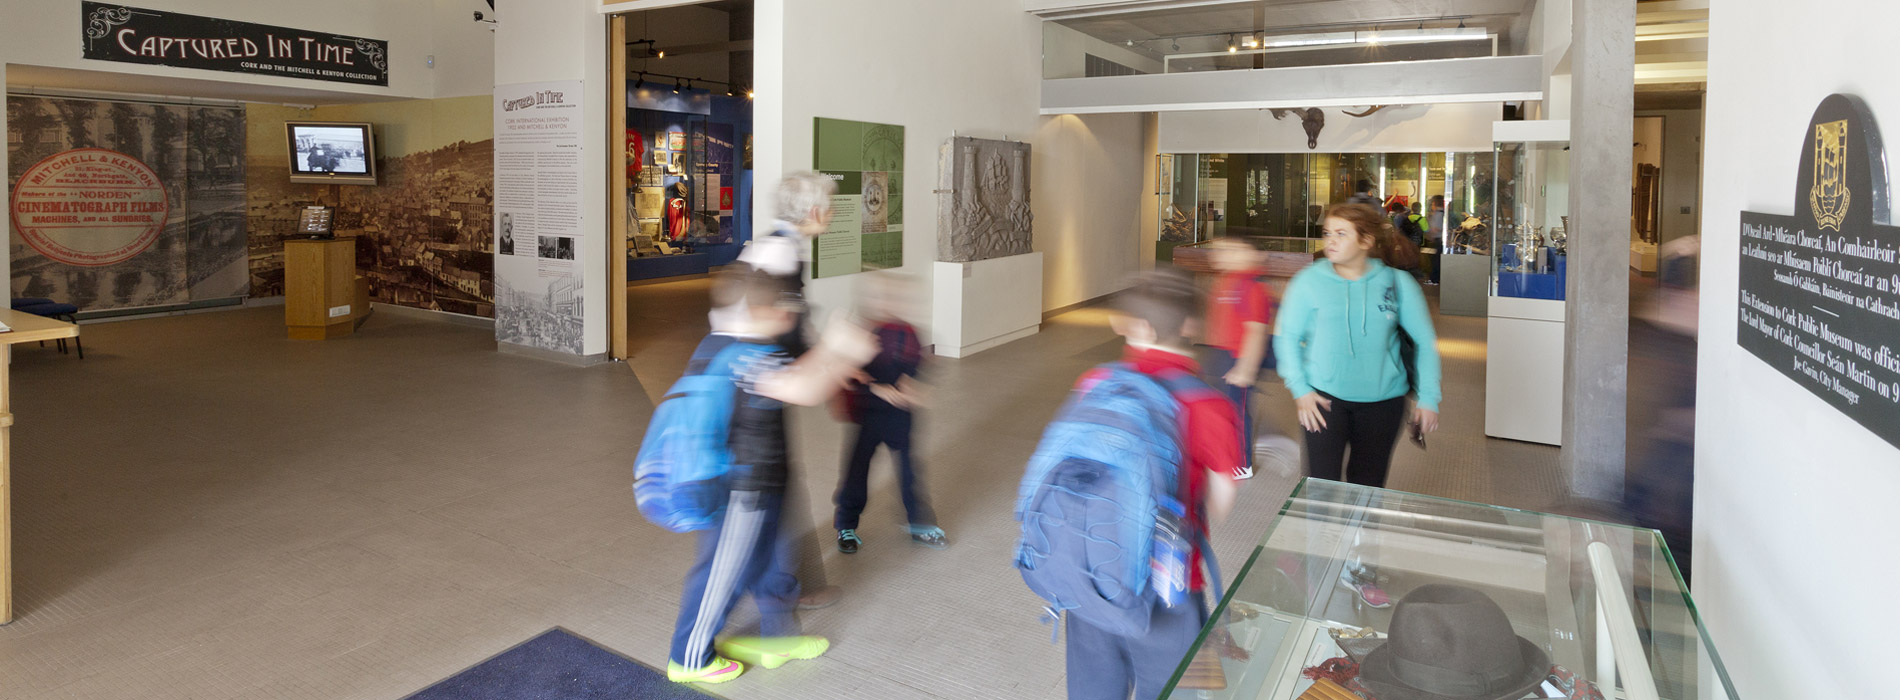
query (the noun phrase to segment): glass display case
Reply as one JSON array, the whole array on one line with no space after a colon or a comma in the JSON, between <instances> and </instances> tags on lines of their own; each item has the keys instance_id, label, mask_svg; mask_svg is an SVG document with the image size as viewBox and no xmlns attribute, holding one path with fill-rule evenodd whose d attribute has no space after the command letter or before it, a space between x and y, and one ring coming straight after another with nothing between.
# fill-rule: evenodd
<instances>
[{"instance_id":1,"label":"glass display case","mask_svg":"<svg viewBox=\"0 0 1900 700\"><path fill-rule=\"evenodd\" d=\"M1496 194L1492 201L1491 249L1498 252L1494 257L1491 296L1564 301L1567 272L1567 188L1568 154L1566 142L1546 141L1542 142L1508 142L1496 144Z\"/></svg>"},{"instance_id":2,"label":"glass display case","mask_svg":"<svg viewBox=\"0 0 1900 700\"><path fill-rule=\"evenodd\" d=\"M1162 697L1201 700L1404 700L1412 698L1610 698L1687 700L1737 697L1661 536L1656 531L1307 478L1294 492L1239 574ZM1391 596L1385 602L1354 590L1359 582L1373 582Z\"/></svg>"}]
</instances>

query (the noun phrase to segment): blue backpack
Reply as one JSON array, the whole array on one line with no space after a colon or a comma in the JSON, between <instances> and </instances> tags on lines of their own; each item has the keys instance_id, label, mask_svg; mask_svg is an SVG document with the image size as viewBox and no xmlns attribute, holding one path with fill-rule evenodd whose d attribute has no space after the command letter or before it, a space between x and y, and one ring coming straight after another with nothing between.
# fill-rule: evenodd
<instances>
[{"instance_id":1,"label":"blue backpack","mask_svg":"<svg viewBox=\"0 0 1900 700\"><path fill-rule=\"evenodd\" d=\"M1176 391L1207 388L1199 379L1182 372L1170 372L1156 381L1122 362L1099 367L1103 377L1078 389L1046 430L1026 470L1015 511L1023 532L1015 563L1031 590L1048 602L1052 616L1070 612L1095 627L1123 637L1146 634L1156 601L1172 605L1185 601L1191 550L1199 543L1211 569L1214 563L1197 524L1185 522L1178 467L1184 460Z\"/></svg>"},{"instance_id":2,"label":"blue backpack","mask_svg":"<svg viewBox=\"0 0 1900 700\"><path fill-rule=\"evenodd\" d=\"M720 519L729 497L728 473L733 463L728 438L737 389L734 382L734 363L749 350L770 352L774 349L714 336L707 339L694 354L697 360L719 340L728 341L696 373L690 364L687 373L671 387L656 408L636 458L633 489L640 512L652 523L678 533L710 528Z\"/></svg>"}]
</instances>

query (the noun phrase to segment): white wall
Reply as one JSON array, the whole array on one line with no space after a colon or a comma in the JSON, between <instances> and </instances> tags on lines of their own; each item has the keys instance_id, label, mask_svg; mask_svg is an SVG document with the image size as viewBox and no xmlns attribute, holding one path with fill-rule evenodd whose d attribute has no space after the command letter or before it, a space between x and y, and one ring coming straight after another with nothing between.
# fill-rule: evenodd
<instances>
[{"instance_id":1,"label":"white wall","mask_svg":"<svg viewBox=\"0 0 1900 700\"><path fill-rule=\"evenodd\" d=\"M783 172L811 168L813 118L828 117L900 125L906 127L905 271L928 280L936 254L938 198L935 194L939 147L953 135L1028 140L1034 145L1032 192L1037 218L1037 250L1045 252L1045 309L1085 294L1104 294L1138 265L1142 140L1138 119L1044 120L1040 116L1042 25L1016 0L964 0L957 2L890 2L886 0L798 0L795 11L786 11L787 0L758 0L756 7L756 170L761 199L760 217L770 219L772 185ZM814 280L807 294L820 311L849 308L857 275ZM1126 172L1086 171L1076 160L1106 166L1120 163ZM1068 237L1058 242L1045 239L1059 231ZM1121 248L1126 254L1093 248ZM926 343L930 330L920 324Z\"/></svg>"},{"instance_id":2,"label":"white wall","mask_svg":"<svg viewBox=\"0 0 1900 700\"><path fill-rule=\"evenodd\" d=\"M1043 59L1042 71L1045 78L1080 78L1086 76L1086 58L1090 53L1146 73L1162 73L1165 69L1165 63L1148 55L1123 46L1114 45L1054 22L1044 22L1043 27L1042 47Z\"/></svg>"},{"instance_id":3,"label":"white wall","mask_svg":"<svg viewBox=\"0 0 1900 700\"><path fill-rule=\"evenodd\" d=\"M495 52L495 33L500 24L477 23L473 18L473 12L480 11L490 19L498 18L499 12L488 10L487 3L480 0L433 0L432 53L436 63L431 71L434 81L432 97L443 98L492 94L494 84ZM503 4L502 9L512 9Z\"/></svg>"},{"instance_id":4,"label":"white wall","mask_svg":"<svg viewBox=\"0 0 1900 700\"><path fill-rule=\"evenodd\" d=\"M1900 24L1900 5L1852 0L1728 0L1711 6L1701 324L1695 514L1695 596L1742 698L1894 697L1893 658L1900 653L1900 612L1882 601L1900 575L1894 540L1900 516L1892 501L1900 489L1900 452L1736 345L1739 210L1793 214L1797 170L1809 118L1819 101L1832 92L1858 93L1888 130L1889 159L1900 120L1900 85L1891 76L1891 27Z\"/></svg>"},{"instance_id":5,"label":"white wall","mask_svg":"<svg viewBox=\"0 0 1900 700\"><path fill-rule=\"evenodd\" d=\"M624 293L624 280L609 285L607 260L608 244L607 157L619 149L608 140L607 17L598 12L598 0L535 0L533 11L513 11L506 14L496 30L494 85L580 79L585 97L582 125L583 141L580 216L582 299L584 315L583 354L592 356L608 352L608 292ZM517 2L497 5L503 12L517 8ZM527 2L518 3L525 10Z\"/></svg>"},{"instance_id":6,"label":"white wall","mask_svg":"<svg viewBox=\"0 0 1900 700\"><path fill-rule=\"evenodd\" d=\"M1342 153L1371 152L1486 151L1492 150L1491 123L1501 118L1502 106L1496 102L1391 106L1362 118L1346 116L1341 108L1324 108L1325 122L1316 147L1310 150L1302 123L1295 113L1277 121L1270 110L1234 110L1191 112L1164 112L1159 115L1159 147L1163 153ZM1352 111L1363 112L1367 107L1353 107Z\"/></svg>"},{"instance_id":7,"label":"white wall","mask_svg":"<svg viewBox=\"0 0 1900 700\"><path fill-rule=\"evenodd\" d=\"M1045 253L1043 308L1055 309L1093 299L1120 290L1123 276L1141 268L1142 250L1144 225L1157 202L1152 189L1145 189L1153 159L1146 147L1146 114L1066 116L1045 117L1034 139L1034 208L1037 216L1035 250Z\"/></svg>"}]
</instances>

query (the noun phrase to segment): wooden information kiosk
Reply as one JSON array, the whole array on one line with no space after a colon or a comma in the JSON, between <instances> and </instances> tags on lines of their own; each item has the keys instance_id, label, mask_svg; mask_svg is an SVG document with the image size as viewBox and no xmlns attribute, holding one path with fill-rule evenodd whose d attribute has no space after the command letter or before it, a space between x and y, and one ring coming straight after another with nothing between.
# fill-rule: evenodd
<instances>
[{"instance_id":1,"label":"wooden information kiosk","mask_svg":"<svg viewBox=\"0 0 1900 700\"><path fill-rule=\"evenodd\" d=\"M289 338L296 340L324 340L350 335L356 327L356 321L368 313L367 284L356 276L356 240L352 236L330 239L290 239L285 241L285 316Z\"/></svg>"},{"instance_id":2,"label":"wooden information kiosk","mask_svg":"<svg viewBox=\"0 0 1900 700\"><path fill-rule=\"evenodd\" d=\"M10 394L11 385L10 378L11 347L16 344L77 337L80 329L73 324L11 310L0 310L0 320L13 330L0 334L0 624L11 622L14 618L12 592L11 527L10 429L13 423Z\"/></svg>"}]
</instances>

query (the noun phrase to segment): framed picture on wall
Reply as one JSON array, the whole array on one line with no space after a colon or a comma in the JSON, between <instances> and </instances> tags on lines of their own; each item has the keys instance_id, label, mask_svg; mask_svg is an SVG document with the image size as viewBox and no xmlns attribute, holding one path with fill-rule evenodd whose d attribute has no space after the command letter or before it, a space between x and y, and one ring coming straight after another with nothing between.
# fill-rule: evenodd
<instances>
[{"instance_id":1,"label":"framed picture on wall","mask_svg":"<svg viewBox=\"0 0 1900 700\"><path fill-rule=\"evenodd\" d=\"M665 151L668 147L668 133L664 131L660 131L655 134L653 150L658 151Z\"/></svg>"},{"instance_id":2,"label":"framed picture on wall","mask_svg":"<svg viewBox=\"0 0 1900 700\"><path fill-rule=\"evenodd\" d=\"M653 151L653 165L662 167L667 166L670 162L669 155L666 151L660 150Z\"/></svg>"},{"instance_id":3,"label":"framed picture on wall","mask_svg":"<svg viewBox=\"0 0 1900 700\"><path fill-rule=\"evenodd\" d=\"M686 136L684 132L678 131L670 131L668 134L668 150L675 151L681 151L685 150L686 142Z\"/></svg>"}]
</instances>

